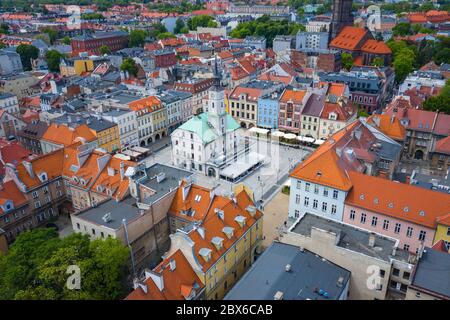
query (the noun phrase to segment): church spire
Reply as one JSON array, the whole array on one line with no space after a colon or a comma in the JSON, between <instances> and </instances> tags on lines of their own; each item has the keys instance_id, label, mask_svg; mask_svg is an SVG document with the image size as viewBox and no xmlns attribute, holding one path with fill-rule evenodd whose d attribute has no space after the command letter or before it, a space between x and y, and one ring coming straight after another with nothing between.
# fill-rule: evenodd
<instances>
[{"instance_id":1,"label":"church spire","mask_svg":"<svg viewBox=\"0 0 450 320\"><path fill-rule=\"evenodd\" d=\"M213 83L214 89L218 90L222 90L223 89L221 83L221 75L219 71L217 56L216 54L214 61L214 85Z\"/></svg>"}]
</instances>

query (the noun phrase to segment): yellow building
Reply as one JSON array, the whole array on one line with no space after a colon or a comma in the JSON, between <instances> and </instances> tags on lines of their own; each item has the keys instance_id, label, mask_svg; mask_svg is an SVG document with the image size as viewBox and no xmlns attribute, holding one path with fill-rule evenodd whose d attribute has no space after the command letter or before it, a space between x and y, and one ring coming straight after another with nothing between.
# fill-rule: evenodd
<instances>
[{"instance_id":1,"label":"yellow building","mask_svg":"<svg viewBox=\"0 0 450 320\"><path fill-rule=\"evenodd\" d=\"M106 61L102 58L96 57L89 57L85 58L79 58L65 59L61 60L60 65L60 72L63 77L68 77L78 75L82 75L83 73L92 72L97 66Z\"/></svg>"},{"instance_id":2,"label":"yellow building","mask_svg":"<svg viewBox=\"0 0 450 320\"><path fill-rule=\"evenodd\" d=\"M193 184L183 183L180 187L170 210L170 218L171 228L181 228L171 235L171 247L167 255L174 254L177 250L181 250L205 286L205 299L222 299L231 288L255 261L255 255L259 255L263 229L262 212L256 208L250 196L243 190L232 198L214 195L214 191Z\"/></svg>"},{"instance_id":3,"label":"yellow building","mask_svg":"<svg viewBox=\"0 0 450 320\"><path fill-rule=\"evenodd\" d=\"M434 244L441 240L445 241L450 244L450 214L448 214L444 216L437 219L437 226L435 236L433 243Z\"/></svg>"},{"instance_id":4,"label":"yellow building","mask_svg":"<svg viewBox=\"0 0 450 320\"><path fill-rule=\"evenodd\" d=\"M108 152L113 152L119 150L121 146L120 135L119 128L117 124L100 118L100 119L93 117L86 123L95 135L96 135L97 139L98 147L104 149Z\"/></svg>"}]
</instances>

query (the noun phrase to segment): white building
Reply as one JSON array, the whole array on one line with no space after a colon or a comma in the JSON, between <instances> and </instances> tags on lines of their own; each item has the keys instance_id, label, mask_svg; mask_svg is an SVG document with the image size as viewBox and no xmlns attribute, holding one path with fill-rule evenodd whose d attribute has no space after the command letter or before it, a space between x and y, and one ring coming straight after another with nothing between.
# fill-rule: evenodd
<instances>
[{"instance_id":1,"label":"white building","mask_svg":"<svg viewBox=\"0 0 450 320\"><path fill-rule=\"evenodd\" d=\"M8 50L0 50L0 75L7 75L19 73L23 72L23 67L21 61L20 56L18 53Z\"/></svg>"},{"instance_id":2,"label":"white building","mask_svg":"<svg viewBox=\"0 0 450 320\"><path fill-rule=\"evenodd\" d=\"M180 124L186 121L192 117L192 94L186 92L171 90L169 90L157 95L158 99L160 100L166 111L166 123L168 130L169 134L175 130Z\"/></svg>"},{"instance_id":3,"label":"white building","mask_svg":"<svg viewBox=\"0 0 450 320\"><path fill-rule=\"evenodd\" d=\"M214 86L209 89L208 98L204 113L194 116L175 130L171 135L173 160L175 165L180 167L205 173L207 175L218 176L218 172L212 164L217 163L217 159L221 159L225 160L228 154L232 154L237 149L237 130L240 128L238 123L226 112L224 101L224 92L220 85L220 81L216 70L215 82Z\"/></svg>"},{"instance_id":4,"label":"white building","mask_svg":"<svg viewBox=\"0 0 450 320\"><path fill-rule=\"evenodd\" d=\"M416 89L420 89L421 86L436 88L440 88L444 87L445 83L445 79L443 79L439 76L438 76L433 72L416 71L408 76L399 87L398 95L402 95L405 91L416 88Z\"/></svg>"},{"instance_id":5,"label":"white building","mask_svg":"<svg viewBox=\"0 0 450 320\"><path fill-rule=\"evenodd\" d=\"M9 113L14 115L18 115L19 113L19 106L17 96L13 94L9 93L0 93L0 110L5 111Z\"/></svg>"},{"instance_id":6,"label":"white building","mask_svg":"<svg viewBox=\"0 0 450 320\"><path fill-rule=\"evenodd\" d=\"M329 32L330 22L328 21L309 21L306 25L305 27L307 32Z\"/></svg>"},{"instance_id":7,"label":"white building","mask_svg":"<svg viewBox=\"0 0 450 320\"><path fill-rule=\"evenodd\" d=\"M124 110L119 109L115 110L112 110L102 115L102 118L109 121L117 124L119 128L119 132L121 144L121 147L139 146L139 140L137 119L135 111L131 110Z\"/></svg>"}]
</instances>

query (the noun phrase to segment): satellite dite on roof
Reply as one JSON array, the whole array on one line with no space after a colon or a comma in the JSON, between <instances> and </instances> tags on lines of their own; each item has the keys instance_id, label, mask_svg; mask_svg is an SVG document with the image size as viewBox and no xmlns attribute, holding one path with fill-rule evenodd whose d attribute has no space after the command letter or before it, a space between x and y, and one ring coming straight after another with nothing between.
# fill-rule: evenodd
<instances>
[{"instance_id":1,"label":"satellite dite on roof","mask_svg":"<svg viewBox=\"0 0 450 320\"><path fill-rule=\"evenodd\" d=\"M106 223L110 222L112 221L111 214L112 213L106 213L102 218L102 220Z\"/></svg>"}]
</instances>

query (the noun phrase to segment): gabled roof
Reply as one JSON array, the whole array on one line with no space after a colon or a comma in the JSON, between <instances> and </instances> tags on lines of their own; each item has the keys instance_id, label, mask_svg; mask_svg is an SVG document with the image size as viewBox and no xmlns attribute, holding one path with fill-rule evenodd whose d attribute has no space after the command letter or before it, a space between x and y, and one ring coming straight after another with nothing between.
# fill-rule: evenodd
<instances>
[{"instance_id":1,"label":"gabled roof","mask_svg":"<svg viewBox=\"0 0 450 320\"><path fill-rule=\"evenodd\" d=\"M450 155L450 136L441 139L436 142L435 149L434 151L440 153Z\"/></svg>"},{"instance_id":2,"label":"gabled roof","mask_svg":"<svg viewBox=\"0 0 450 320\"><path fill-rule=\"evenodd\" d=\"M450 211L450 195L421 188L416 186L404 184L352 171L348 172L353 186L346 198L346 203L368 210L381 213L398 219L407 221L434 229L438 218L447 215Z\"/></svg>"},{"instance_id":3,"label":"gabled roof","mask_svg":"<svg viewBox=\"0 0 450 320\"><path fill-rule=\"evenodd\" d=\"M176 250L173 254L166 258L155 268L153 272L162 277L164 285L163 291L162 289L161 291L151 277L145 280L146 292L140 287L131 292L126 298L126 300L184 300L194 293L198 294L204 287L200 279L186 258L180 250ZM170 266L171 262L174 263L175 267L174 271Z\"/></svg>"},{"instance_id":4,"label":"gabled roof","mask_svg":"<svg viewBox=\"0 0 450 320\"><path fill-rule=\"evenodd\" d=\"M64 124L60 125L53 123L48 127L46 131L42 137L42 140L50 142L56 144L64 146L68 146L74 143L78 137L86 140L86 142L94 141L97 139L95 135L89 127L85 124L72 128Z\"/></svg>"},{"instance_id":5,"label":"gabled roof","mask_svg":"<svg viewBox=\"0 0 450 320\"><path fill-rule=\"evenodd\" d=\"M392 52L390 48L382 41L378 41L373 39L368 39L363 45L361 49L362 51L370 53L379 54L391 54Z\"/></svg>"},{"instance_id":6,"label":"gabled roof","mask_svg":"<svg viewBox=\"0 0 450 320\"><path fill-rule=\"evenodd\" d=\"M369 124L376 127L379 130L391 138L395 140L399 140L403 141L405 139L406 133L405 127L403 126L398 118L394 116L390 116L385 114L375 114L368 117L367 122Z\"/></svg>"},{"instance_id":7,"label":"gabled roof","mask_svg":"<svg viewBox=\"0 0 450 320\"><path fill-rule=\"evenodd\" d=\"M280 99L280 102L286 102L291 101L294 103L298 103L296 104L302 103L303 99L305 96L307 91L305 90L300 90L286 89L283 93Z\"/></svg>"},{"instance_id":8,"label":"gabled roof","mask_svg":"<svg viewBox=\"0 0 450 320\"><path fill-rule=\"evenodd\" d=\"M23 194L18 188L15 183L14 181L7 181L0 186L0 204L6 203L8 200L13 202L14 207L18 207L26 203L27 201L26 197ZM0 206L0 217L4 212L2 208Z\"/></svg>"},{"instance_id":9,"label":"gabled roof","mask_svg":"<svg viewBox=\"0 0 450 320\"><path fill-rule=\"evenodd\" d=\"M174 198L171 205L169 212L174 215L178 218L189 221L202 221L205 217L208 211L209 206L211 202L211 190L201 186L193 184L188 187L186 182L184 180L182 184L178 189L177 193ZM183 200L183 188L189 188L189 190L184 201Z\"/></svg>"},{"instance_id":10,"label":"gabled roof","mask_svg":"<svg viewBox=\"0 0 450 320\"><path fill-rule=\"evenodd\" d=\"M346 50L358 50L362 43L361 43L368 31L366 29L357 27L349 26L345 26L342 30L330 43L330 47L333 47Z\"/></svg>"}]
</instances>

